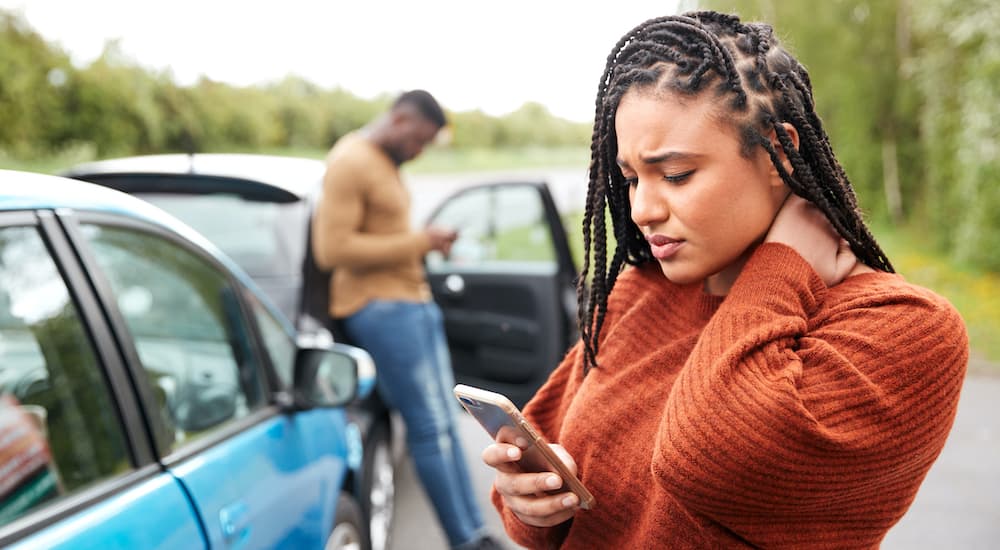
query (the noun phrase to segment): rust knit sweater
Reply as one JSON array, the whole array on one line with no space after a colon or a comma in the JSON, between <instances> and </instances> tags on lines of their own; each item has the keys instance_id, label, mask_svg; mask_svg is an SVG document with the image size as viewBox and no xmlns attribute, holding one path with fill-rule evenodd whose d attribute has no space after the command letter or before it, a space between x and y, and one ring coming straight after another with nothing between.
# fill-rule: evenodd
<instances>
[{"instance_id":1,"label":"rust knit sweater","mask_svg":"<svg viewBox=\"0 0 1000 550\"><path fill-rule=\"evenodd\" d=\"M596 507L555 528L535 528L522 523L492 494L510 536L529 548L816 548L874 548L904 513L944 443L954 418L968 355L967 335L961 317L943 298L888 273L862 273L828 289L808 264L788 246L767 243L755 251L725 299L704 294L699 285L679 286L666 281L656 264L625 270L613 290L598 355L599 367L583 377L580 345L573 349L524 410L549 441L563 444L578 463L581 479L596 496Z\"/></svg>"}]
</instances>

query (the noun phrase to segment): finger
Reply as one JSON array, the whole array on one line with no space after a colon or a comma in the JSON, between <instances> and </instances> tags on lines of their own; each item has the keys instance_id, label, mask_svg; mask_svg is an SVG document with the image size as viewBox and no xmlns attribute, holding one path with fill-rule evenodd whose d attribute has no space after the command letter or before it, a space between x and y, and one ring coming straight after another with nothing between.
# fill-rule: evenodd
<instances>
[{"instance_id":1,"label":"finger","mask_svg":"<svg viewBox=\"0 0 1000 550\"><path fill-rule=\"evenodd\" d=\"M500 494L515 496L535 495L540 496L560 488L564 483L561 477L553 473L546 472L542 473L498 473L494 482L494 486Z\"/></svg>"},{"instance_id":2,"label":"finger","mask_svg":"<svg viewBox=\"0 0 1000 550\"><path fill-rule=\"evenodd\" d=\"M572 457L565 448L558 444L548 444L553 451L574 475L576 475L578 471L577 465Z\"/></svg>"},{"instance_id":3,"label":"finger","mask_svg":"<svg viewBox=\"0 0 1000 550\"><path fill-rule=\"evenodd\" d=\"M522 457L522 452L517 446L503 443L495 443L487 446L484 450L481 456L482 460L489 466L501 471L508 472L520 472L521 470L516 466L516 462Z\"/></svg>"},{"instance_id":4,"label":"finger","mask_svg":"<svg viewBox=\"0 0 1000 550\"><path fill-rule=\"evenodd\" d=\"M524 437L520 431L510 426L504 425L497 432L495 439L498 443L513 444L521 449L525 449L529 447L531 443L528 439Z\"/></svg>"},{"instance_id":5,"label":"finger","mask_svg":"<svg viewBox=\"0 0 1000 550\"><path fill-rule=\"evenodd\" d=\"M575 514L579 504L579 499L574 494L566 492L554 495L522 497L504 497L505 505L523 521L528 524L545 527L559 524L569 519Z\"/></svg>"},{"instance_id":6,"label":"finger","mask_svg":"<svg viewBox=\"0 0 1000 550\"><path fill-rule=\"evenodd\" d=\"M835 284L843 281L857 266L859 262L857 257L846 240L841 239L837 250L835 274Z\"/></svg>"}]
</instances>

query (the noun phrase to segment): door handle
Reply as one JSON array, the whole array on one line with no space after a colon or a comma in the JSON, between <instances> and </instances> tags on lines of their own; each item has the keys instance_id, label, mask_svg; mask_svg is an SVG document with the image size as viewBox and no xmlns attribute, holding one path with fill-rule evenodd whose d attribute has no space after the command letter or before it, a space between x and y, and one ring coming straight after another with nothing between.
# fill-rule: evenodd
<instances>
[{"instance_id":1,"label":"door handle","mask_svg":"<svg viewBox=\"0 0 1000 550\"><path fill-rule=\"evenodd\" d=\"M228 548L241 548L248 542L250 533L250 527L248 519L248 506L243 502L237 502L222 508L219 513L219 518L224 541Z\"/></svg>"},{"instance_id":2,"label":"door handle","mask_svg":"<svg viewBox=\"0 0 1000 550\"><path fill-rule=\"evenodd\" d=\"M443 286L447 295L453 297L461 297L464 293L466 286L464 278L457 274L449 274L444 280Z\"/></svg>"}]
</instances>

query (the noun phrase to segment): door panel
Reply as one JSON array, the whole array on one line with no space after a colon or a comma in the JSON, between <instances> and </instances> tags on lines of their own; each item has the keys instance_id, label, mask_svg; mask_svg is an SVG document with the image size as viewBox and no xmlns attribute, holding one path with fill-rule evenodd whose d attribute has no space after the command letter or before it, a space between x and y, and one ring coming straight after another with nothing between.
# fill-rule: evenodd
<instances>
[{"instance_id":1,"label":"door panel","mask_svg":"<svg viewBox=\"0 0 1000 550\"><path fill-rule=\"evenodd\" d=\"M337 498L348 471L344 411L340 409L321 409L296 414L273 416L245 431L169 468L181 480L198 506L204 520L211 548L320 548L331 531Z\"/></svg>"},{"instance_id":2,"label":"door panel","mask_svg":"<svg viewBox=\"0 0 1000 550\"><path fill-rule=\"evenodd\" d=\"M428 223L456 229L459 235L448 258L438 254L429 255L427 261L428 276L435 299L443 311L456 381L502 393L522 406L545 380L564 354L572 337L575 315L568 299L575 296L572 284L575 272L563 229L551 197L543 183L502 183L467 188L452 196L435 212Z\"/></svg>"},{"instance_id":3,"label":"door panel","mask_svg":"<svg viewBox=\"0 0 1000 550\"><path fill-rule=\"evenodd\" d=\"M157 550L208 548L199 524L198 516L177 480L167 473L159 473L133 487L21 540L7 550L33 550L41 548L56 550L87 548L99 548L103 550L130 550L139 548Z\"/></svg>"},{"instance_id":4,"label":"door panel","mask_svg":"<svg viewBox=\"0 0 1000 550\"><path fill-rule=\"evenodd\" d=\"M562 324L558 318L560 290L552 276L538 275L464 273L454 272L448 276L459 275L464 279L465 290L460 294L448 291L443 277L431 275L431 283L439 304L445 313L445 322L456 380L462 383L501 392L522 405L546 379L565 351L563 339L559 337Z\"/></svg>"}]
</instances>

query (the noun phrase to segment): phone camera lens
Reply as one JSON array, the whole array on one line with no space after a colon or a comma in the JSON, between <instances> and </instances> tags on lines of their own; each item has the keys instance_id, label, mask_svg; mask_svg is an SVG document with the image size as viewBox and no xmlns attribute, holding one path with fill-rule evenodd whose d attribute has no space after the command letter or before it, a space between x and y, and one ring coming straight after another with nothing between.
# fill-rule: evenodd
<instances>
[{"instance_id":1,"label":"phone camera lens","mask_svg":"<svg viewBox=\"0 0 1000 550\"><path fill-rule=\"evenodd\" d=\"M468 398L464 397L460 397L459 399L463 404L471 407L478 408L479 406L477 402Z\"/></svg>"}]
</instances>

